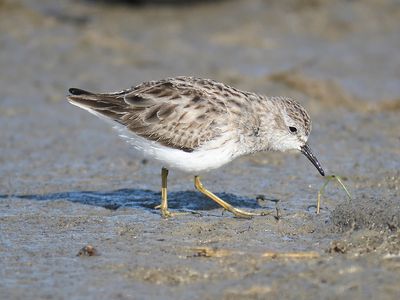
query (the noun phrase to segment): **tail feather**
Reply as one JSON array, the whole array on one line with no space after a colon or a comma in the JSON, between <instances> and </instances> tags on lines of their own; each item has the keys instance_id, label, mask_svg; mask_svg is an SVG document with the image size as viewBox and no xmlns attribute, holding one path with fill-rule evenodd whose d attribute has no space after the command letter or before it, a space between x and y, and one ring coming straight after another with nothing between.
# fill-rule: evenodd
<instances>
[{"instance_id":1,"label":"tail feather","mask_svg":"<svg viewBox=\"0 0 400 300\"><path fill-rule=\"evenodd\" d=\"M115 104L102 101L98 99L94 98L78 96L68 96L68 100L73 104L78 104L92 109L99 110L105 110L111 108L109 107L115 106Z\"/></svg>"},{"instance_id":2,"label":"tail feather","mask_svg":"<svg viewBox=\"0 0 400 300\"><path fill-rule=\"evenodd\" d=\"M69 91L72 95L94 95L93 93L80 89L76 88L70 88Z\"/></svg>"},{"instance_id":3,"label":"tail feather","mask_svg":"<svg viewBox=\"0 0 400 300\"><path fill-rule=\"evenodd\" d=\"M120 99L116 99L116 97L111 95L101 94L96 94L83 90L75 88L72 88L68 90L72 94L67 97L70 103L85 110L99 117L104 119L108 119L120 123L121 118L125 113L124 108L120 105L125 103Z\"/></svg>"}]
</instances>

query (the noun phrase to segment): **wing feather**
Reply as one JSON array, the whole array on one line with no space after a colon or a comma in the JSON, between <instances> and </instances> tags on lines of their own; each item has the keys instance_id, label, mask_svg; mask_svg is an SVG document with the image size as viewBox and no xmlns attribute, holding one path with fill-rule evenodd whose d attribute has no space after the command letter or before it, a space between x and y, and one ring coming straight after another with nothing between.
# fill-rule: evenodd
<instances>
[{"instance_id":1,"label":"wing feather","mask_svg":"<svg viewBox=\"0 0 400 300\"><path fill-rule=\"evenodd\" d=\"M222 134L222 124L218 122L226 111L225 107L215 100L212 93L192 80L181 80L178 78L147 82L128 90L119 93L105 94L95 94L77 89L68 97L71 103L94 111L124 125L132 132L147 139L159 142L164 145L189 152L193 151L204 143Z\"/></svg>"}]
</instances>

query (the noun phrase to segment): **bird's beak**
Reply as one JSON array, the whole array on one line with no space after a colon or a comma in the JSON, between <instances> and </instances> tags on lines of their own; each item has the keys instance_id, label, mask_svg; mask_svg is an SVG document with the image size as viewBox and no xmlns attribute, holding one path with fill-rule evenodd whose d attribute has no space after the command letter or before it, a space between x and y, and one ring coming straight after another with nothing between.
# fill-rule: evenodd
<instances>
[{"instance_id":1,"label":"bird's beak","mask_svg":"<svg viewBox=\"0 0 400 300\"><path fill-rule=\"evenodd\" d=\"M317 159L312 152L308 144L306 142L301 148L301 152L309 159L318 170L321 175L324 176L325 176L325 173Z\"/></svg>"}]
</instances>

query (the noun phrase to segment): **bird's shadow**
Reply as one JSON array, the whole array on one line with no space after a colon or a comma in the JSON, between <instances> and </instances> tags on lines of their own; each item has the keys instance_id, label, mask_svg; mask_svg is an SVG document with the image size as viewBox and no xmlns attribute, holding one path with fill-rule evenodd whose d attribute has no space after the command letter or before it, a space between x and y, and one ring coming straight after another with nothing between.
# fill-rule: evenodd
<instances>
[{"instance_id":1,"label":"bird's shadow","mask_svg":"<svg viewBox=\"0 0 400 300\"><path fill-rule=\"evenodd\" d=\"M63 200L69 201L74 203L78 203L102 207L113 210L123 207L142 208L153 210L155 206L160 205L161 193L149 190L137 189L118 189L118 190L102 192L94 191L76 191L55 193L43 194L13 195L0 195L0 198L16 198L21 199L42 201ZM200 193L191 191L168 192L168 206L173 209L188 210L210 210L220 208L220 206ZM217 196L234 206L248 208L261 208L257 200L228 193L217 193ZM273 201L273 199L266 199Z\"/></svg>"}]
</instances>

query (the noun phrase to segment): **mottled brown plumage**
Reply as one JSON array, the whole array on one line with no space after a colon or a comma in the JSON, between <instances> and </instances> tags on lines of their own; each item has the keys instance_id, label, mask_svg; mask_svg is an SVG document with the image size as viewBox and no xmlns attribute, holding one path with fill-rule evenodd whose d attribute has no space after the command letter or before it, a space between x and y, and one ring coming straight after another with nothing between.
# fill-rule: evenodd
<instances>
[{"instance_id":1,"label":"mottled brown plumage","mask_svg":"<svg viewBox=\"0 0 400 300\"><path fill-rule=\"evenodd\" d=\"M279 150L283 151L293 149L301 150L301 146L305 144L311 131L311 122L309 116L303 107L291 98L285 97L266 97L254 93L242 91L228 85L211 80L191 77L178 77L146 82L129 89L114 93L93 93L78 89L70 89L71 94L68 98L71 103L88 110L93 113L118 123L133 134L167 147L181 150L188 153L199 150L204 151L226 147L231 144L230 161L240 155L269 150Z\"/></svg>"},{"instance_id":2,"label":"mottled brown plumage","mask_svg":"<svg viewBox=\"0 0 400 300\"><path fill-rule=\"evenodd\" d=\"M148 139L156 141L164 145L186 151L193 151L204 143L222 134L225 128L228 115L240 115L247 102L253 100L261 101L260 95L244 92L212 80L189 77L178 77L155 81L146 82L134 87L117 93L97 94L77 89L70 89L71 94L70 101L86 106L107 117L123 125L136 134Z\"/></svg>"}]
</instances>

